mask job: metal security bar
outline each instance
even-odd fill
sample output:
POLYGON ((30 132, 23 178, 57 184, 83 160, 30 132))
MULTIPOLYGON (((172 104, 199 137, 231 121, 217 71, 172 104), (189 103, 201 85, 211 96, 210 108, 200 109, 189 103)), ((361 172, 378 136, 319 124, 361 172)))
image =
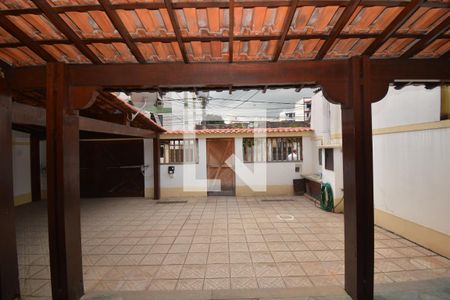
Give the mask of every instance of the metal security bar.
POLYGON ((266 139, 260 138, 243 138, 243 148, 244 162, 265 162, 288 161, 302 161, 302 137, 285 137, 279 138, 275 137, 266 139))

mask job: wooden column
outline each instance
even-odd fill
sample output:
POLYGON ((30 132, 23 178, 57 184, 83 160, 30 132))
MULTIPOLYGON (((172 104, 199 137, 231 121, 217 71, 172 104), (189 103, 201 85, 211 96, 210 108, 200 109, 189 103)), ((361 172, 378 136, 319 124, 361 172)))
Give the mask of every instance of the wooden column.
POLYGON ((36 202, 41 200, 41 195, 40 160, 40 141, 39 137, 35 134, 30 134, 30 168, 31 180, 32 202, 36 202))
POLYGON ((159 133, 157 133, 153 140, 153 160, 154 180, 154 199, 159 201, 160 197, 160 137, 159 133))
POLYGON ((53 299, 79 299, 83 294, 81 243, 80 216, 79 161, 79 119, 77 114, 73 112, 70 104, 68 76, 65 64, 60 63, 48 63, 47 68, 47 100, 46 123, 47 145, 47 173, 48 195, 48 222, 51 272, 52 294, 53 299))
POLYGON ((373 299, 374 259, 374 227, 372 143, 371 108, 369 60, 366 58, 351 58, 348 98, 348 103, 342 106, 343 167, 345 202, 345 210, 344 214, 345 224, 345 289, 352 299, 361 299, 368 300, 373 299))
POLYGON ((13 186, 12 137, 11 107, 12 99, 4 79, 0 77, 0 159, 0 242, 0 299, 14 299, 20 296, 16 239, 13 186))

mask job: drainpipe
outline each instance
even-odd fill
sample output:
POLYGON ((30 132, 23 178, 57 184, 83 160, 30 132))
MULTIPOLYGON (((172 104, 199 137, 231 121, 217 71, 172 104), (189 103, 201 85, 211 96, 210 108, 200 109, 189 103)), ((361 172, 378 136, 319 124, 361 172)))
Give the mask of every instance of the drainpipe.
POLYGON ((441 111, 440 118, 441 120, 445 120, 450 119, 450 85, 446 85, 444 84, 442 85, 441 86, 441 111))

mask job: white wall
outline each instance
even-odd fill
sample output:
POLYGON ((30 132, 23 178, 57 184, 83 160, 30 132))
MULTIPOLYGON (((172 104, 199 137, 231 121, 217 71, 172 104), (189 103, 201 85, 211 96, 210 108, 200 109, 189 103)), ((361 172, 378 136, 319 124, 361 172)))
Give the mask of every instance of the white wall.
POLYGON ((13 131, 13 180, 14 196, 26 195, 31 193, 31 187, 30 164, 30 142, 29 135, 19 132, 13 131))
MULTIPOLYGON (((234 161, 236 176, 236 187, 249 186, 249 181, 254 184, 255 192, 260 191, 261 185, 278 186, 292 186, 292 180, 301 178, 300 172, 295 172, 295 167, 300 165, 300 170, 303 174, 311 172, 312 165, 311 158, 311 137, 303 137, 303 162, 278 162, 268 163, 264 167, 264 163, 254 164, 250 163, 238 164, 238 160, 243 161, 243 157, 242 138, 238 137, 235 140, 235 161, 234 161), (254 177, 249 179, 249 174, 254 177), (255 172, 255 166, 257 171, 255 172), (258 171, 263 170, 263 172, 258 171)), ((182 188, 187 192, 194 191, 207 191, 207 171, 206 138, 198 138, 199 148, 199 164, 165 164, 161 165, 161 189, 182 188), (175 166, 175 173, 171 177, 168 173, 168 166, 175 166)), ((152 146, 150 141, 149 145, 145 144, 146 157, 148 153, 147 148, 152 146)), ((146 188, 153 187, 153 183, 147 183, 146 177, 146 188)))
POLYGON ((372 120, 374 129, 397 126, 438 121, 440 120, 440 88, 435 88, 431 90, 426 89, 422 86, 407 86, 400 90, 397 90, 390 86, 388 93, 384 99, 372 105, 372 120))
POLYGON ((199 159, 198 164, 161 164, 160 168, 161 176, 161 188, 183 188, 187 192, 207 191, 207 184, 206 180, 207 176, 206 163, 206 139, 198 139, 198 151, 199 159), (175 166, 175 172, 171 177, 168 173, 168 166, 175 166))
POLYGON ((450 235, 450 223, 449 219, 450 205, 450 128, 380 135, 376 135, 373 140, 374 166, 374 195, 375 207, 389 213, 427 227, 450 235))

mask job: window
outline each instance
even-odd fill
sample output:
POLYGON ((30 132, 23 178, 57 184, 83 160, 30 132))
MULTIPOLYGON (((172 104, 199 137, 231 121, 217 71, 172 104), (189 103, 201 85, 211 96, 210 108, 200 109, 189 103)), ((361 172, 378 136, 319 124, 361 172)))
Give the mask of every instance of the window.
POLYGON ((261 162, 268 161, 266 162, 285 161, 302 161, 302 137, 296 137, 290 138, 269 138, 265 139, 243 138, 243 148, 244 162, 261 162))
POLYGON ((319 165, 322 166, 322 149, 319 149, 318 154, 319 161, 319 165))
POLYGON ((333 155, 334 155, 333 149, 325 149, 325 169, 333 171, 334 169, 334 159, 333 155))
POLYGON ((198 139, 171 139, 169 140, 160 140, 160 161, 162 164, 191 163, 198 163, 198 139))

